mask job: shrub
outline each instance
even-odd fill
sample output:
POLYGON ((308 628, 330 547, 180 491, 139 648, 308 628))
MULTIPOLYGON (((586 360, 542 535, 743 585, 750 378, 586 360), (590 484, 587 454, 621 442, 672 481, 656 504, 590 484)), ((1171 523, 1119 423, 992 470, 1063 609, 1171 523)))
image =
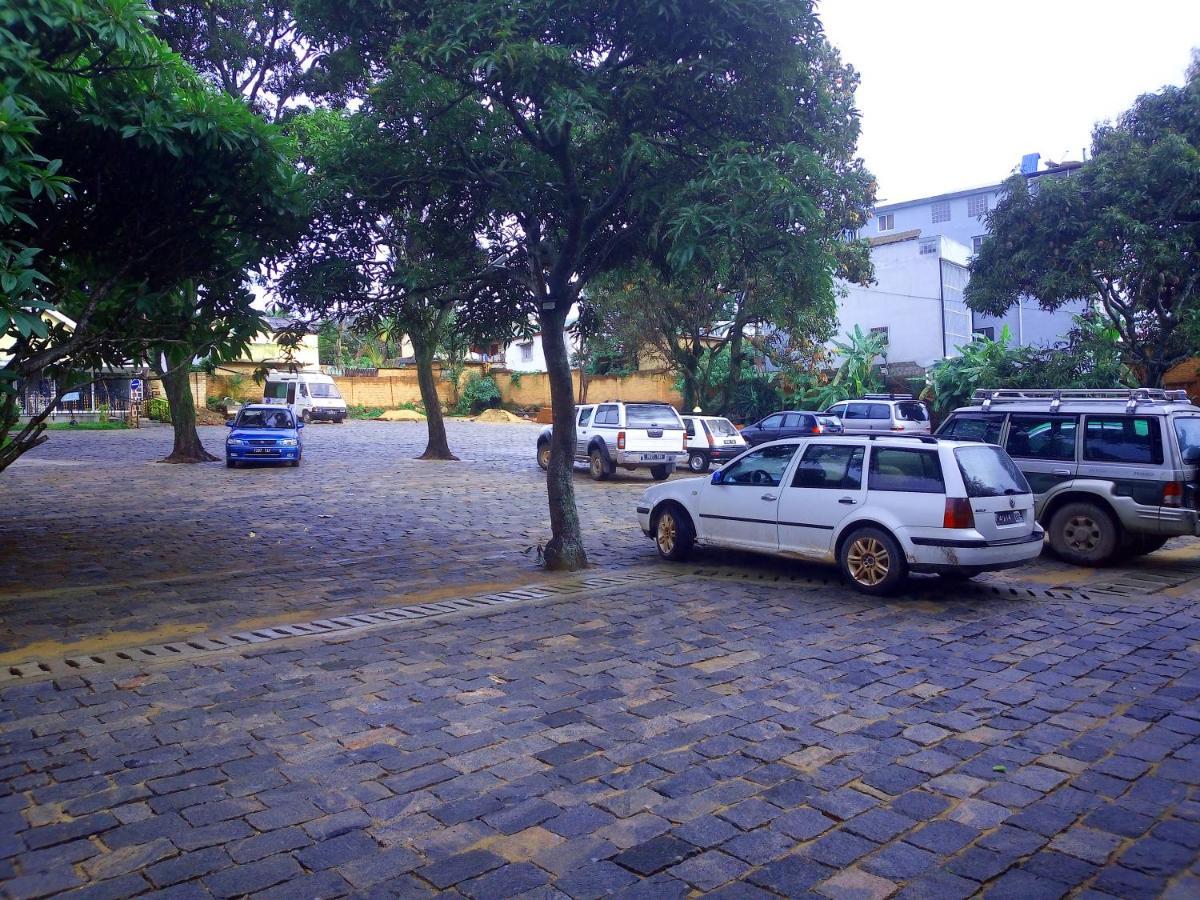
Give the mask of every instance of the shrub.
POLYGON ((163 398, 153 398, 148 403, 148 417, 153 421, 168 423, 171 421, 169 402, 163 398))
POLYGON ((502 398, 500 390, 494 379, 489 376, 481 376, 473 372, 469 377, 461 392, 455 412, 460 415, 466 415, 477 414, 485 409, 499 406, 502 398))

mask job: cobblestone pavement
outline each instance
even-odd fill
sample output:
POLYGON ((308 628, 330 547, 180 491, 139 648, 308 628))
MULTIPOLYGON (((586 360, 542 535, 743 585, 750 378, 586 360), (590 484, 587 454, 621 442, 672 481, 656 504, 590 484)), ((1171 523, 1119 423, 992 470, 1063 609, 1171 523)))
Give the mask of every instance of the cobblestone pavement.
MULTIPOLYGON (((18 682, 0 688, 0 896, 22 898, 75 890, 94 896, 417 896, 446 891, 473 897, 726 896, 925 897, 1200 896, 1200 614, 1194 586, 1195 542, 1181 542, 1137 568, 1084 577, 1048 561, 1023 572, 1029 582, 1108 588, 1060 597, 868 601, 844 589, 683 579, 323 638, 296 638, 164 664, 18 682)), ((311 428, 301 469, 253 470, 155 465, 169 432, 63 434, 0 478, 0 641, 18 655, 81 641, 103 642, 362 609, 548 580, 521 551, 545 536, 539 473, 531 462, 532 427, 451 425, 457 465, 410 461, 424 444, 420 428, 366 423, 311 428)), ((629 516, 645 475, 597 484, 576 480, 593 561, 605 569, 650 570, 658 564, 629 516)), ((776 573, 812 570, 727 553, 704 559, 776 573)))

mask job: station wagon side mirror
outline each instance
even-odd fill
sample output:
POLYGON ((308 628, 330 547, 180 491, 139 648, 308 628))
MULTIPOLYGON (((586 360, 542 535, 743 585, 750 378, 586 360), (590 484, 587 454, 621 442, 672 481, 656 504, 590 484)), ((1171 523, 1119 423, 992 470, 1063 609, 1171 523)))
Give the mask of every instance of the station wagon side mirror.
POLYGON ((1182 457, 1183 461, 1186 465, 1200 465, 1200 447, 1189 447, 1184 452, 1182 457))
POLYGON ((719 485, 723 483, 722 471, 718 469, 717 471, 714 471, 710 480, 710 483, 714 485, 719 485))
POLYGON ((233 428, 236 424, 234 420, 227 420, 225 424, 228 428, 233 428))

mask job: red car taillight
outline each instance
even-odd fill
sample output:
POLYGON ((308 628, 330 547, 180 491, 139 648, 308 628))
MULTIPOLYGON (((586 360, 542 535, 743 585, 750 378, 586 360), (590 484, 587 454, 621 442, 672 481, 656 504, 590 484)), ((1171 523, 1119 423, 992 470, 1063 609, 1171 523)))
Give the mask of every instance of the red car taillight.
POLYGON ((1182 482, 1170 482, 1165 484, 1163 489, 1162 506, 1169 507, 1180 508, 1183 506, 1184 486, 1182 482))
POLYGON ((946 498, 943 527, 949 529, 966 529, 973 528, 975 524, 969 499, 964 498, 946 498))
POLYGON ((617 438, 617 445, 618 449, 623 450, 625 449, 626 441, 626 435, 624 431, 619 431, 617 438))
POLYGON ((812 428, 811 433, 814 434, 822 434, 824 429, 819 423, 812 428))

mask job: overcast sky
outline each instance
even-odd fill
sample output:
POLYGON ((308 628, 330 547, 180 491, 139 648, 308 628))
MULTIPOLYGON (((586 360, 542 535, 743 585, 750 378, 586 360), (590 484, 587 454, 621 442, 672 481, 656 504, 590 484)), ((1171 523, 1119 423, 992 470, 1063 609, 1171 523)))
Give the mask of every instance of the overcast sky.
POLYGON ((1114 118, 1140 94, 1182 82, 1194 46, 1200 46, 1200 0, 1066 0, 1026 3, 1013 0, 819 0, 818 10, 831 41, 862 76, 857 98, 863 121, 860 152, 879 183, 878 202, 896 202, 998 182, 1011 173, 1024 153, 1038 152, 1052 160, 1079 159, 1095 122, 1114 118))

